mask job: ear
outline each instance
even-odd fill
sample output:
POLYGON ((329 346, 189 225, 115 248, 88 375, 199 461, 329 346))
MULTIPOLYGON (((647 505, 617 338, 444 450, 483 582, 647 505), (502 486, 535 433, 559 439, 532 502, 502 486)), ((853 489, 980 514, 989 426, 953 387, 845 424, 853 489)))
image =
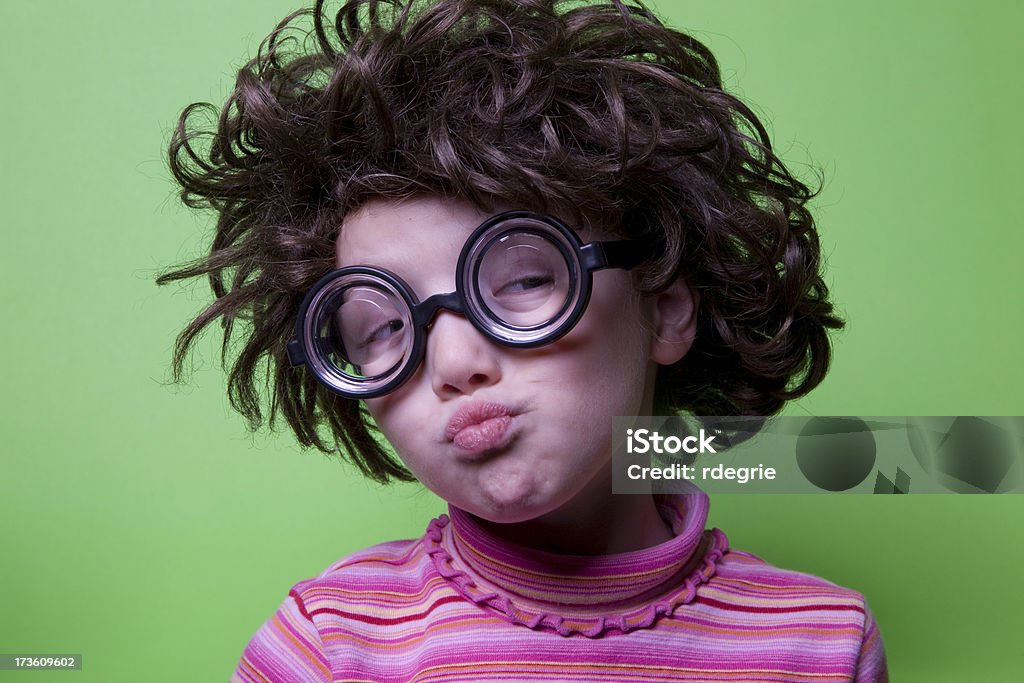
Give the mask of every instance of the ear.
POLYGON ((654 295, 653 316, 653 334, 651 340, 650 359, 661 365, 670 365, 676 363, 689 351, 695 338, 699 295, 687 285, 685 281, 679 279, 662 292, 654 295))

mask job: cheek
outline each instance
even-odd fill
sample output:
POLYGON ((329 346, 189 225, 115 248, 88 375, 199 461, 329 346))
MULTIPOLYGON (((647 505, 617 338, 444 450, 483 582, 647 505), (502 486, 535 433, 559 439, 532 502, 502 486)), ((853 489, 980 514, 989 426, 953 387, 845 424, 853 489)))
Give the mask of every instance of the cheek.
POLYGON ((379 398, 365 400, 368 411, 387 439, 393 443, 401 441, 403 435, 400 426, 409 420, 405 415, 407 403, 401 400, 402 395, 408 387, 402 387, 398 391, 379 398))
MULTIPOLYGON (((577 325, 569 334, 545 349, 543 358, 537 358, 538 368, 530 374, 555 383, 548 385, 555 394, 576 406, 577 418, 583 420, 603 419, 609 415, 639 413, 648 392, 649 371, 650 325, 645 321, 639 297, 633 294, 627 274, 620 277, 610 277, 598 282, 595 277, 595 286, 589 307, 577 325), (579 403, 572 403, 572 397, 590 397, 579 403)), ((596 275, 619 275, 605 272, 596 275)))
POLYGON ((422 373, 417 373, 396 391, 381 397, 365 400, 367 409, 383 436, 410 469, 416 470, 416 462, 426 450, 438 446, 443 427, 439 421, 438 402, 428 383, 424 384, 422 373))
POLYGON ((399 391, 380 398, 366 400, 367 409, 383 436, 391 447, 416 478, 429 487, 431 478, 429 471, 424 472, 421 466, 424 461, 422 449, 430 442, 423 428, 425 416, 416 414, 414 410, 415 402, 402 399, 402 393, 408 387, 402 387, 399 391))
POLYGON ((588 310, 577 327, 581 337, 587 340, 593 354, 601 356, 608 364, 606 370, 611 374, 633 373, 647 364, 649 354, 651 326, 643 309, 640 297, 633 291, 628 273, 619 271, 598 273, 602 280, 595 279, 595 287, 588 310))
POLYGON ((375 422, 380 423, 382 419, 387 413, 387 406, 389 402, 388 397, 383 398, 367 399, 364 402, 368 411, 375 422))

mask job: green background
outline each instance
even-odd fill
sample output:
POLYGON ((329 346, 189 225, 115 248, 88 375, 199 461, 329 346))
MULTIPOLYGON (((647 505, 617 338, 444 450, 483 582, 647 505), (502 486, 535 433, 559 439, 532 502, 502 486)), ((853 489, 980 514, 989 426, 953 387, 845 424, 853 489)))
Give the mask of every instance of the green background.
MULTIPOLYGON (((194 378, 180 389, 165 385, 173 336, 209 297, 201 286, 157 289, 151 281, 162 267, 193 255, 210 220, 178 207, 162 154, 178 109, 194 100, 223 101, 235 69, 291 5, 287 0, 10 2, 0 4, 2 209, 0 456, 0 652, 84 653, 84 671, 28 674, 0 671, 0 679, 119 681, 227 680, 246 641, 297 580, 313 575, 340 556, 381 540, 417 536, 443 504, 412 485, 382 490, 315 452, 300 452, 286 434, 251 436, 226 404, 213 338, 200 346, 194 378)), ((816 204, 835 298, 851 324, 838 340, 834 370, 823 386, 792 411, 822 415, 1023 414, 1021 219, 1022 4, 1009 2, 705 3, 660 1, 658 7, 672 24, 693 30, 717 53, 730 87, 758 106, 785 158, 804 174, 812 162, 825 170, 826 187, 816 204)), ((1024 497, 720 496, 713 500, 712 522, 727 531, 733 544, 781 566, 812 572, 866 593, 882 627, 894 681, 1021 680, 1024 635, 1023 544, 1024 497)))

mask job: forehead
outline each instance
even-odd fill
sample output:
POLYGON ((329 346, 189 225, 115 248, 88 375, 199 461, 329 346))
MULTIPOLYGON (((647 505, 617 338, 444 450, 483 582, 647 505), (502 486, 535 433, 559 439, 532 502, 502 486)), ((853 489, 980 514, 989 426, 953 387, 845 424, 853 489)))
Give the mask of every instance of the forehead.
POLYGON ((336 243, 335 256, 338 267, 361 264, 401 267, 415 266, 420 259, 432 254, 458 252, 472 231, 492 213, 480 210, 468 202, 427 196, 401 200, 372 199, 347 215, 342 223, 336 243))
MULTIPOLYGON (((426 255, 448 252, 458 253, 473 230, 490 217, 506 210, 530 208, 497 202, 490 210, 482 210, 468 201, 428 195, 399 199, 372 198, 345 216, 336 240, 335 253, 337 267, 366 264, 395 268, 422 265, 419 259, 426 255)), ((594 239, 616 239, 620 237, 611 226, 603 225, 601 219, 567 210, 553 212, 564 220, 576 214, 576 219, 569 223, 584 242, 594 239)))

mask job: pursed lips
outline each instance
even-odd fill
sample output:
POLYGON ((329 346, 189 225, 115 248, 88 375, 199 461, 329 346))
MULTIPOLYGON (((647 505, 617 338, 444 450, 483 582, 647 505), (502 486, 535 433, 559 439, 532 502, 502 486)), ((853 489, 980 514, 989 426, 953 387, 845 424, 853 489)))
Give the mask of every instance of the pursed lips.
POLYGON ((464 405, 458 409, 449 421, 445 429, 445 438, 461 449, 469 452, 484 451, 497 445, 501 440, 509 426, 514 415, 513 409, 501 403, 477 400, 464 405))

